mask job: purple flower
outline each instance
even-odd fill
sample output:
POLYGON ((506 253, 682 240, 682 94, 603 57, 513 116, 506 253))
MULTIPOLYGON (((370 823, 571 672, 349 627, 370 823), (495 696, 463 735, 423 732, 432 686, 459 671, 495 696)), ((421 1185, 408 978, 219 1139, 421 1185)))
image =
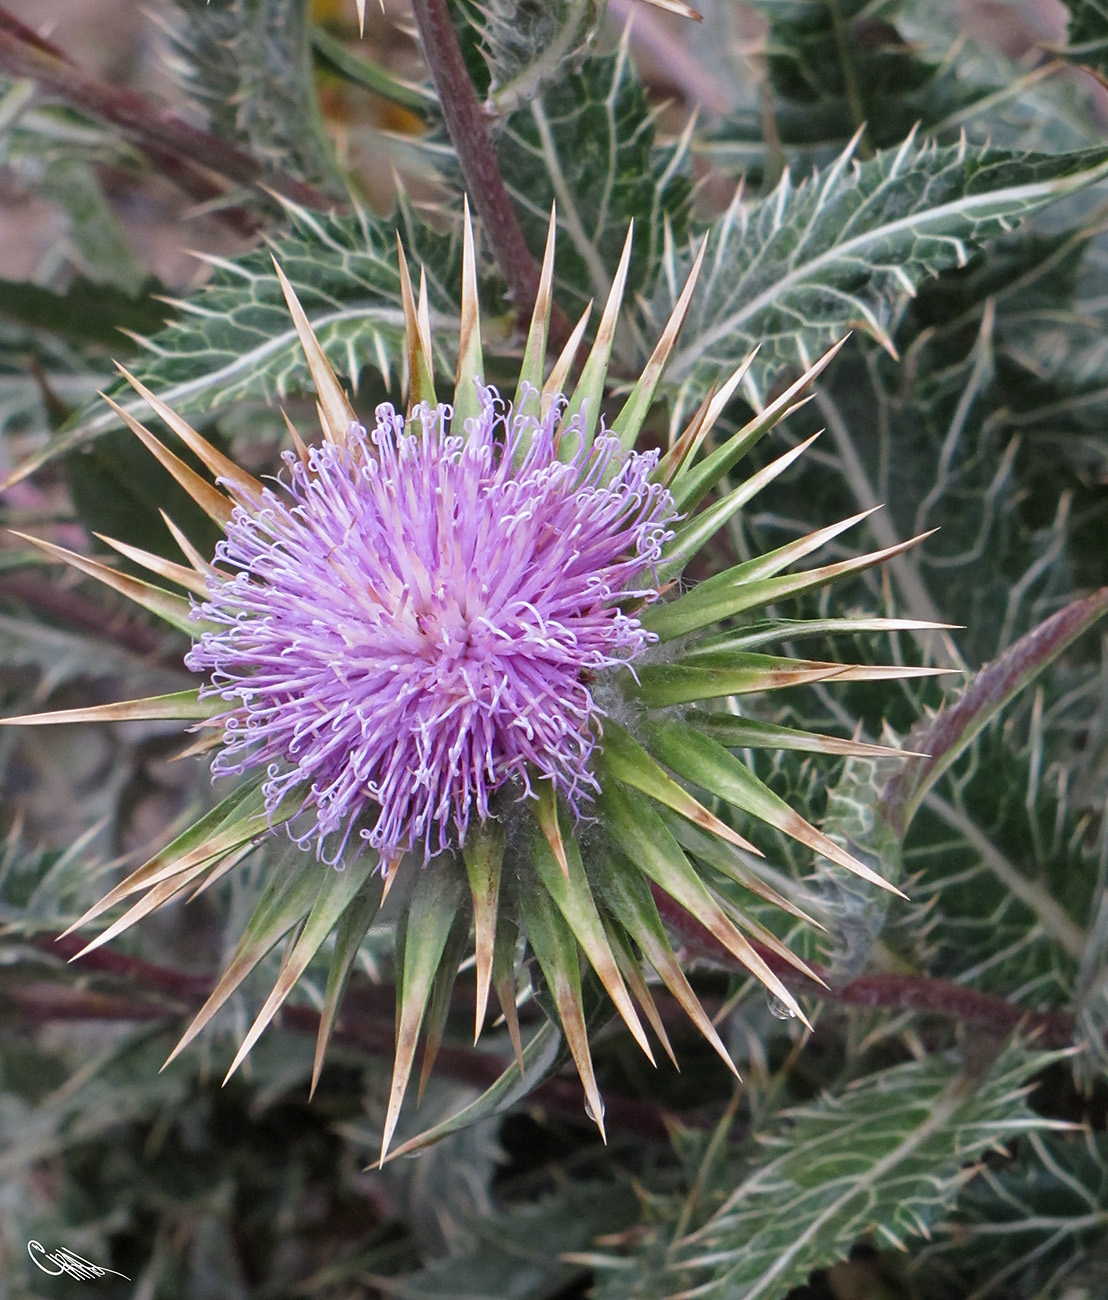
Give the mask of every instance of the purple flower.
POLYGON ((653 568, 676 512, 669 492, 649 479, 658 455, 622 451, 619 440, 603 434, 565 460, 558 459, 561 398, 542 421, 506 410, 494 388, 482 388, 482 414, 466 422, 465 437, 449 433, 450 407, 417 407, 408 425, 390 404, 379 406, 374 432, 352 424, 343 445, 330 441, 312 449, 306 465, 287 452, 288 478, 279 491, 267 488, 259 510, 236 507, 216 557, 234 576, 215 576, 196 615, 221 627, 202 634, 185 662, 211 676, 202 693, 228 701, 222 749, 212 764, 215 776, 265 767, 264 797, 270 815, 287 799, 302 801, 297 838, 327 861, 340 861, 353 831, 384 852, 421 847, 428 857, 464 840, 471 816, 488 818, 490 794, 507 784, 527 795, 536 776, 550 778, 576 814, 597 784, 588 768, 602 714, 590 685, 595 673, 629 663, 653 638, 625 608, 657 599, 653 568))

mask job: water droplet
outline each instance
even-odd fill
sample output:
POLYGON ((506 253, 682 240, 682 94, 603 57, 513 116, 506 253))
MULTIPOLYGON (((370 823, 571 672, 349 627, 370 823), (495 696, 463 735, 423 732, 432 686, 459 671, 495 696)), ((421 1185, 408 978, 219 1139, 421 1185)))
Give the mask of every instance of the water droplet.
MULTIPOLYGON (((587 1117, 595 1123, 598 1123, 598 1118, 589 1100, 586 1099, 584 1107, 587 1117)), ((602 1120, 605 1113, 605 1108, 603 1100, 599 1098, 600 1108, 599 1119, 602 1120)))
POLYGON ((775 1018, 781 1020, 788 1020, 796 1018, 796 1010, 773 993, 767 993, 767 1003, 770 1014, 775 1018))

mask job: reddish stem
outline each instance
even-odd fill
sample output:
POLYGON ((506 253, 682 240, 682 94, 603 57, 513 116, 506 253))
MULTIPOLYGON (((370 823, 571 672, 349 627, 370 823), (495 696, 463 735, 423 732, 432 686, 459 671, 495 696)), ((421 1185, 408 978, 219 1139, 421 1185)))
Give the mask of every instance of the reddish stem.
POLYGON ((168 649, 166 636, 141 623, 111 615, 102 606, 73 590, 61 589, 30 574, 9 573, 0 578, 0 597, 22 602, 48 617, 56 619, 69 627, 106 639, 132 653, 144 657, 156 657, 172 667, 181 668, 181 652, 176 648, 168 649))
MULTIPOLYGON (((952 981, 921 976, 887 973, 866 974, 843 985, 824 985, 806 977, 763 945, 752 945, 773 971, 793 992, 844 1005, 891 1010, 920 1010, 995 1033, 1008 1034, 1019 1026, 1039 1034, 1042 1045, 1064 1047, 1072 1042, 1074 1027, 1072 1017, 1063 1012, 1040 1012, 1029 1010, 998 996, 979 992, 952 981)), ((654 899, 664 921, 692 955, 731 970, 747 970, 700 922, 661 890, 654 889, 654 899)), ((817 963, 808 963, 814 975, 823 978, 828 971, 817 963)))
MULTIPOLYGON (((538 292, 541 269, 528 248, 504 182, 488 132, 484 113, 478 101, 445 0, 413 0, 413 11, 446 126, 456 152, 468 194, 481 219, 484 233, 509 287, 519 320, 524 324, 530 318, 538 292)), ((568 337, 568 322, 555 303, 551 320, 551 338, 555 341, 568 337)))
MULTIPOLYGON (((37 1024, 47 1020, 101 1020, 140 1021, 174 1017, 181 1008, 146 999, 84 990, 44 981, 7 984, 6 994, 23 1015, 37 1024)), ((80 957, 81 969, 128 980, 142 989, 197 1008, 210 994, 215 982, 208 976, 189 974, 101 948, 80 957)), ((375 1056, 390 1058, 395 1052, 395 990, 379 986, 370 991, 378 996, 362 999, 348 995, 335 1026, 334 1039, 375 1056), (372 1009, 379 1002, 379 1015, 372 1009)), ((442 1045, 436 1060, 437 1067, 454 1078, 484 1089, 490 1086, 513 1064, 512 1057, 465 1047, 442 1045)), ((665 1142, 668 1134, 662 1110, 652 1103, 605 1094, 606 1126, 635 1137, 665 1142)), ((554 1078, 546 1081, 528 1095, 533 1104, 546 1107, 572 1121, 585 1122, 583 1094, 578 1080, 554 1078)), ((319 1013, 307 1006, 285 1006, 278 1022, 291 1031, 315 1036, 319 1029, 319 1013)), ((39 934, 32 942, 42 953, 72 959, 86 942, 76 934, 59 937, 39 934)))
POLYGON ((269 172, 258 160, 239 148, 164 111, 156 103, 131 90, 117 88, 98 81, 74 64, 60 49, 38 35, 0 7, 0 69, 12 76, 29 79, 62 101, 119 128, 179 182, 207 187, 206 198, 214 197, 208 181, 178 160, 185 159, 240 184, 259 189, 265 186, 306 207, 332 209, 334 201, 310 185, 281 172, 269 172))

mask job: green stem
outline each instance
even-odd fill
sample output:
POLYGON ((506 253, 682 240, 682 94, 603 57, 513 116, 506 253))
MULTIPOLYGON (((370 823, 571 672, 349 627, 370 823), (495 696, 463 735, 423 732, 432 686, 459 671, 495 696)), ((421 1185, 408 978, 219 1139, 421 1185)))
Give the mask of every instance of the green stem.
POLYGON ((843 72, 845 91, 854 127, 862 132, 857 149, 858 157, 869 158, 873 156, 873 150, 865 134, 866 118, 865 107, 860 93, 852 57, 848 32, 842 16, 839 0, 828 0, 836 44, 843 72))

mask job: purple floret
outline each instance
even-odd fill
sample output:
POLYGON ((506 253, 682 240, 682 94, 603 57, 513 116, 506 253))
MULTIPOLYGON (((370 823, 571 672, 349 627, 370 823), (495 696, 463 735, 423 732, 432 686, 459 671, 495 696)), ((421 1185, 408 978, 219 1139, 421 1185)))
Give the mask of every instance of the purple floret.
POLYGON ((374 432, 352 425, 343 448, 328 442, 311 450, 307 468, 288 452, 289 478, 253 514, 237 506, 216 559, 233 576, 210 581, 210 597, 195 613, 221 630, 202 632, 185 663, 210 678, 201 695, 227 700, 223 745, 211 768, 216 776, 265 767, 264 797, 271 816, 287 797, 301 802, 297 838, 328 862, 340 861, 353 831, 384 853, 421 847, 426 857, 463 841, 472 816, 488 818, 490 794, 511 781, 530 794, 535 775, 550 778, 576 814, 597 784, 588 767, 601 711, 588 684, 597 671, 628 663, 653 637, 620 605, 657 598, 653 567, 676 513, 670 493, 649 481, 657 453, 623 454, 618 439, 604 435, 565 463, 556 459, 559 402, 543 422, 506 412, 494 388, 485 388, 480 416, 467 422, 466 437, 448 435, 449 408, 416 408, 411 435, 391 404, 378 406, 374 432))

